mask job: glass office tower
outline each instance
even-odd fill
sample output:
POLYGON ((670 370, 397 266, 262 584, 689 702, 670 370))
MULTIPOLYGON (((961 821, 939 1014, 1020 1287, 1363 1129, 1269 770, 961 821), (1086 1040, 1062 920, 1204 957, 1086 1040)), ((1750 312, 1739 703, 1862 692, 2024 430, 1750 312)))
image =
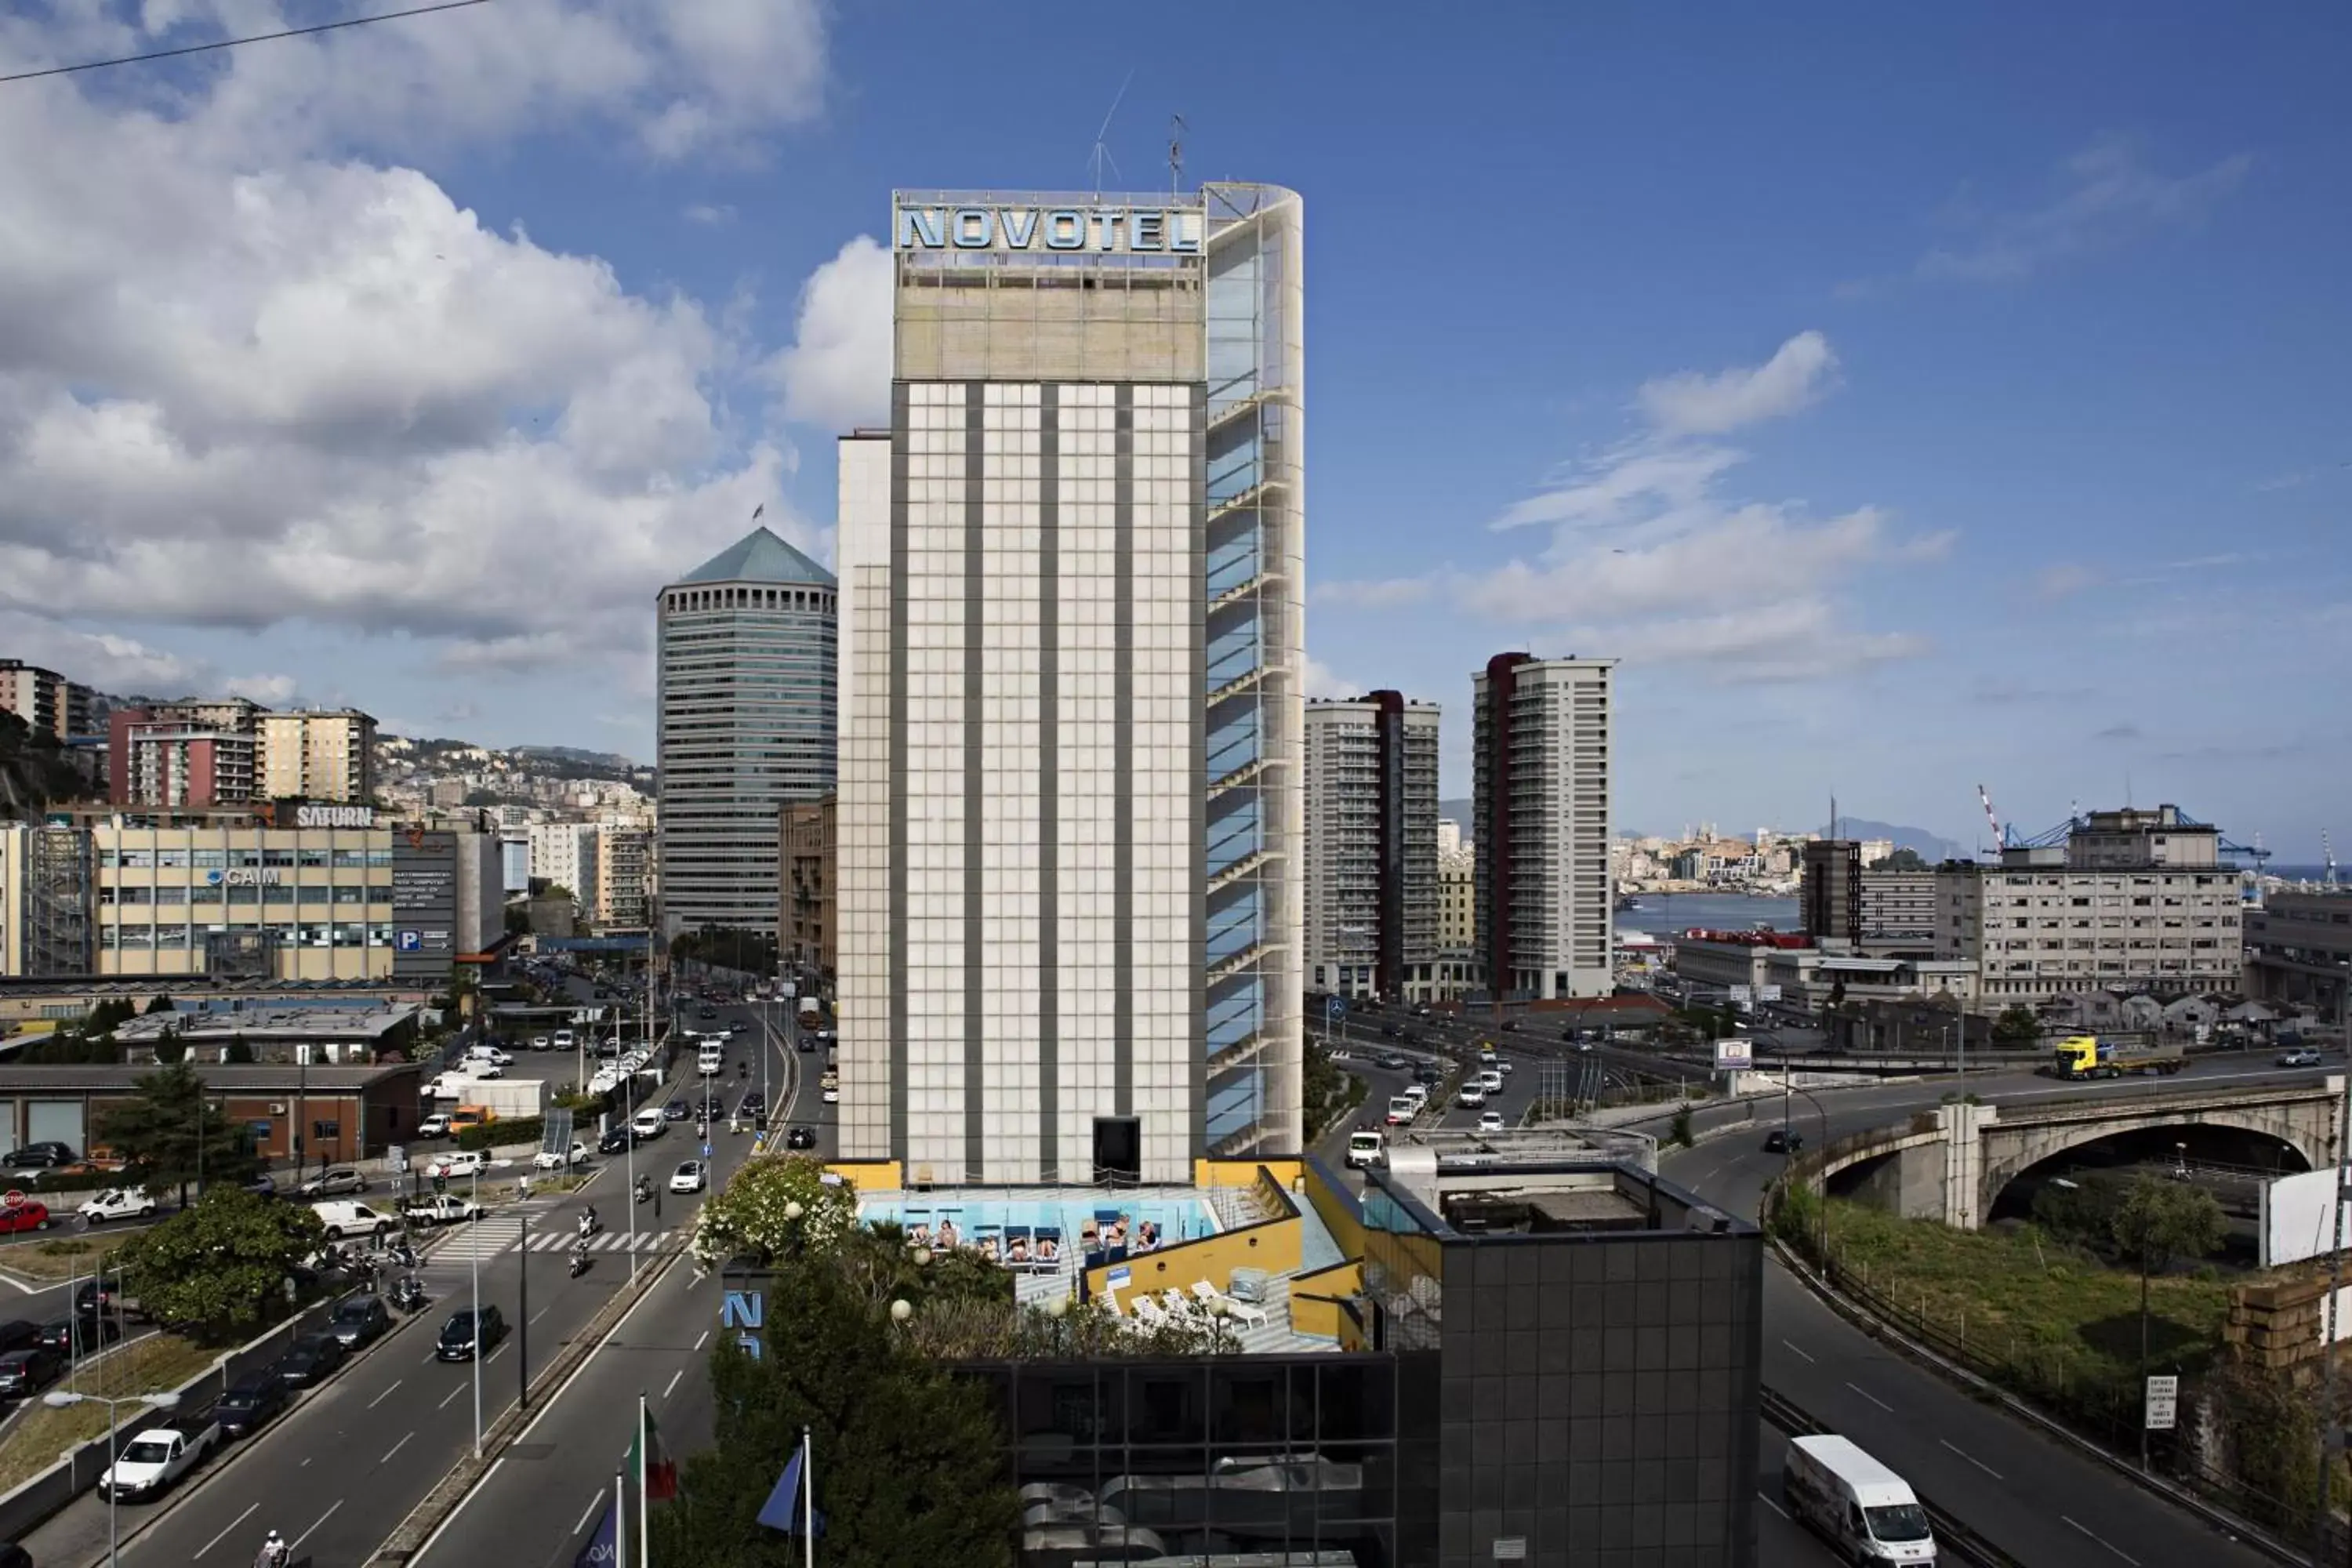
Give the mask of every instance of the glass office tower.
POLYGON ((843 442, 841 542, 846 663, 839 848, 842 1154, 904 1161, 908 1182, 1190 1182, 1197 1157, 1297 1149, 1300 1140, 1301 331, 1299 199, 1273 186, 1213 185, 1191 197, 901 193, 896 197, 893 423, 843 442))

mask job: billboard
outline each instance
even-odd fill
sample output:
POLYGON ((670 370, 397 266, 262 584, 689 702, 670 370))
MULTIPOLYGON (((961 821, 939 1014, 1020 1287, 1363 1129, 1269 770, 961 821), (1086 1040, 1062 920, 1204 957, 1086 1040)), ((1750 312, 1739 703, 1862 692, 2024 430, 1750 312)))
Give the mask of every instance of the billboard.
POLYGON ((1753 1068, 1752 1042, 1745 1037, 1717 1039, 1714 1045, 1714 1061, 1717 1070, 1748 1070, 1753 1068))
MULTIPOLYGON (((2336 1173, 2333 1167, 2275 1179, 2261 1187, 2258 1237, 2259 1267, 2269 1268, 2326 1254, 2334 1248, 2337 1220, 2330 1201, 2336 1189, 2336 1173)), ((2345 1236, 2352 1244, 2352 1210, 2345 1215, 2345 1236)))

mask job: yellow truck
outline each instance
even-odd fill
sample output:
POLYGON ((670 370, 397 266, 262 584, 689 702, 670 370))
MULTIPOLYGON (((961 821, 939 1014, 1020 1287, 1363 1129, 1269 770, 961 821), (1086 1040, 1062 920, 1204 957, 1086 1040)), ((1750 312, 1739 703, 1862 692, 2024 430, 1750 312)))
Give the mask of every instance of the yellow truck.
POLYGON ((2185 1064, 2184 1047, 2178 1044, 2160 1044, 2150 1041, 2110 1039, 2086 1035, 2062 1038, 2054 1048, 2052 1074, 2063 1080, 2120 1077, 2126 1075, 2168 1076, 2179 1072, 2185 1064))

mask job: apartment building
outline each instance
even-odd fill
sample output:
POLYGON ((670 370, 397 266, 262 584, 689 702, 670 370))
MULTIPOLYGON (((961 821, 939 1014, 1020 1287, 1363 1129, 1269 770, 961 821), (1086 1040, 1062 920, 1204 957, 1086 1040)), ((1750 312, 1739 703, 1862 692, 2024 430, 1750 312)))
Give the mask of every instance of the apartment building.
POLYGON ((820 800, 786 805, 780 814, 781 906, 779 912, 780 956, 796 971, 803 983, 830 990, 837 963, 836 934, 837 920, 836 868, 838 795, 830 792, 820 800))
POLYGON ((593 918, 599 905, 599 834, 595 826, 576 822, 537 823, 529 827, 530 878, 567 889, 584 912, 593 918))
POLYGON ((596 828, 593 917, 607 928, 636 930, 650 927, 651 915, 652 836, 642 828, 601 823, 596 828))
POLYGON ((247 805, 256 797, 257 743, 253 732, 216 728, 145 709, 122 709, 109 714, 109 798, 114 805, 157 808, 194 808, 247 805))
POLYGON ((1489 994, 1501 1000, 1601 996, 1612 991, 1613 899, 1610 875, 1613 659, 1572 658, 1544 660, 1516 651, 1496 656, 1475 679, 1474 846, 1479 939, 1489 994))
POLYGON ((1803 931, 1817 942, 1828 941, 1852 943, 1859 940, 1864 929, 1863 847, 1855 841, 1832 838, 1809 841, 1802 846, 1801 902, 1803 931))
POLYGON ((354 710, 310 710, 287 712, 257 711, 253 715, 257 745, 255 765, 257 798, 361 803, 372 799, 375 788, 373 754, 377 721, 371 716, 354 710))
POLYGON ((2169 995, 2238 992, 2242 981, 2242 900, 2240 868, 2223 857, 2218 829, 2166 805, 2158 807, 2091 812, 2078 818, 2061 842, 2004 848, 1999 865, 1949 866, 1937 869, 1937 955, 1971 960, 1979 968, 1980 1001, 1990 1010, 2096 990, 2169 995))
POLYGON ((1318 993, 1422 1002, 1435 995, 1439 916, 1437 826, 1440 708, 1384 689, 1355 700, 1310 700, 1306 709, 1305 922, 1307 986, 1318 993))
POLYGON ((1860 876, 1860 939, 1866 944, 1898 942, 1932 944, 1937 926, 1937 874, 1932 870, 1887 870, 1865 866, 1860 876))
POLYGON ((92 689, 72 682, 57 672, 14 658, 0 658, 0 710, 16 714, 36 731, 48 733, 61 742, 90 732, 92 689))
POLYGON ((2352 889, 2319 891, 2281 891, 2268 894, 2264 907, 2245 911, 2243 973, 2246 996, 2277 1009, 2308 1008, 2323 1021, 2343 1027, 2352 995, 2352 889))

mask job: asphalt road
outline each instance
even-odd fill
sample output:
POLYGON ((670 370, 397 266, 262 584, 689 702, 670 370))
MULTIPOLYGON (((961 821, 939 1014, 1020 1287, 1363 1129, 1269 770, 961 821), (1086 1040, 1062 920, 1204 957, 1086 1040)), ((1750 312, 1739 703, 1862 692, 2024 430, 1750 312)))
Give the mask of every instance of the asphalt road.
MULTIPOLYGON (((716 1278, 695 1281, 690 1262, 680 1262, 562 1389, 443 1530, 413 1562, 424 1568, 466 1568, 492 1562, 507 1568, 569 1568, 600 1513, 634 1436, 637 1397, 644 1394, 671 1456, 679 1458, 711 1442, 713 1410, 706 1367, 709 1342, 719 1330, 719 1286, 716 1278)), ((793 1050, 788 1019, 769 1047, 774 1094, 789 1120, 820 1121, 829 1144, 832 1107, 821 1105, 814 1081, 824 1057, 793 1050)), ((736 1039, 737 1050, 757 1046, 757 1032, 736 1039)))
MULTIPOLYGON (((121 1548, 121 1560, 134 1565, 243 1563, 273 1526, 298 1543, 297 1558, 319 1568, 344 1568, 363 1562, 470 1446, 475 1431, 473 1366, 436 1362, 434 1342, 447 1315, 470 1299, 472 1266, 445 1250, 467 1245, 464 1229, 448 1236, 423 1271, 434 1301, 263 1431, 229 1447, 189 1484, 148 1508, 127 1504, 120 1510, 126 1533, 155 1516, 152 1525, 121 1548)), ((479 1270, 481 1300, 502 1307, 513 1330, 482 1365, 480 1424, 488 1427, 515 1400, 525 1339, 533 1374, 582 1330, 628 1276, 627 1237, 633 1220, 650 1247, 656 1232, 688 1226, 699 1199, 664 1194, 661 1215, 630 1202, 625 1160, 600 1159, 593 1179, 578 1195, 531 1199, 531 1239, 570 1236, 581 1206, 596 1204, 609 1237, 583 1277, 569 1279, 564 1242, 526 1253, 510 1245, 513 1209, 493 1209, 481 1226, 479 1270), (521 1311, 527 1265, 529 1314, 521 1311)), ((87 1496, 35 1533, 27 1544, 44 1564, 103 1561, 103 1507, 87 1496)), ((635 1166, 663 1183, 677 1162, 695 1155, 690 1125, 673 1124, 664 1138, 636 1152, 635 1166)), ((714 1140, 714 1185, 744 1157, 750 1136, 730 1139, 720 1130, 714 1140)), ((690 1058, 655 1101, 694 1083, 690 1058)), ((757 1032, 736 1041, 735 1056, 751 1055, 757 1032)))
MULTIPOLYGON (((1764 1381, 1832 1428, 1851 1437, 2019 1560, 2036 1568, 2102 1563, 2125 1568, 2191 1562, 2221 1568, 2268 1563, 2268 1555, 2230 1539, 2072 1447, 1965 1395, 1951 1384, 1852 1328, 1777 1264, 1768 1262, 1764 1285, 1764 1381)), ((1661 1156, 1661 1173, 1737 1214, 1754 1215, 1762 1189, 1785 1162, 1760 1150, 1762 1131, 1780 1122, 1770 1108, 1759 1108, 1754 1131, 1734 1131, 1661 1156)), ((1949 1082, 1932 1080, 1817 1093, 1821 1110, 1798 1099, 1794 1123, 1811 1138, 1834 1138, 1898 1121, 1911 1110, 1938 1103, 1949 1082)), ((2086 1098, 2129 1097, 2136 1088, 2108 1083, 2068 1087, 2024 1073, 1970 1079, 1970 1090, 1991 1101, 2077 1092, 2086 1098)), ((2255 1058, 2202 1059, 2172 1079, 2154 1080, 2141 1091, 2164 1092, 2208 1083, 2308 1078, 2310 1072, 2276 1072, 2255 1058)), ((1768 1476, 1762 1489, 1768 1500, 1777 1500, 1777 1485, 1768 1476)), ((1775 1464, 1781 1443, 1776 1438, 1766 1447, 1775 1464)))

